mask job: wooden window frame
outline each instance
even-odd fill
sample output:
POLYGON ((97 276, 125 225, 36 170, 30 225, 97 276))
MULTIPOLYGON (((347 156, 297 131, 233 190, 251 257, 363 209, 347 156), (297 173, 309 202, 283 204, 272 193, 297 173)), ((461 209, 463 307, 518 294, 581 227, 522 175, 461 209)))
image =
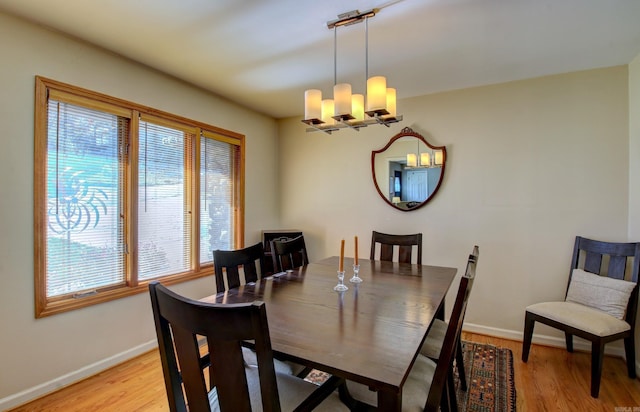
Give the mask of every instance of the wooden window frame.
POLYGON ((62 96, 67 102, 102 111, 105 107, 113 108, 131 119, 129 134, 129 162, 125 165, 124 210, 125 215, 124 232, 126 245, 137 245, 137 158, 138 120, 140 116, 157 119, 168 124, 178 124, 184 128, 192 128, 195 132, 195 138, 187 149, 191 151, 191 161, 187 168, 188 206, 191 210, 192 221, 189 239, 191 246, 191 265, 189 270, 152 279, 168 285, 213 275, 213 264, 200 265, 200 185, 199 181, 200 159, 200 139, 205 136, 226 142, 237 147, 238 153, 233 172, 234 178, 234 218, 232 223, 234 232, 234 248, 241 248, 244 242, 245 139, 244 135, 145 106, 39 76, 35 77, 34 174, 34 249, 35 317, 39 318, 65 312, 140 293, 147 292, 149 281, 137 281, 137 253, 125 253, 125 285, 117 285, 101 288, 94 293, 79 296, 71 294, 47 298, 46 284, 47 280, 46 265, 47 235, 47 173, 48 101, 50 96, 62 96))

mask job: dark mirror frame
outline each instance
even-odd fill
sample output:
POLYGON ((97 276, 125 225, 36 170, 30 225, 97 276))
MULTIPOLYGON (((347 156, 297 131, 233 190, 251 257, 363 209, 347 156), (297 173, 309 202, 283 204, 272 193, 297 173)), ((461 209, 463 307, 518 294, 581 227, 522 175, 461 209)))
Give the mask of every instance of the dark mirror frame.
POLYGON ((447 159, 446 146, 433 146, 420 134, 408 127, 404 127, 399 133, 392 137, 388 143, 381 149, 372 151, 371 156, 371 168, 373 181, 377 191, 381 198, 389 205, 395 209, 405 212, 417 210, 427 204, 437 193, 443 181, 447 159), (393 143, 404 137, 414 137, 425 144, 429 148, 435 151, 438 150, 442 151, 443 158, 440 176, 436 186, 432 192, 424 201, 413 207, 409 208, 402 208, 393 203, 380 189, 376 176, 375 160, 377 155, 384 153, 393 143))

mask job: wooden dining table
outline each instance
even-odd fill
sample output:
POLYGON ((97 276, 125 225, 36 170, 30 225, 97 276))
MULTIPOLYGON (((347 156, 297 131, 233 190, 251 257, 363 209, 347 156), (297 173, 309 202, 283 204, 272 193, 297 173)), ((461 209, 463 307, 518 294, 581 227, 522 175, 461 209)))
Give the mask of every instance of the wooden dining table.
POLYGON ((265 301, 272 347, 277 356, 333 375, 364 384, 377 391, 379 411, 400 411, 402 406, 402 388, 431 325, 457 272, 456 268, 359 259, 361 283, 350 283, 349 279, 353 274, 353 259, 345 258, 344 265, 346 272, 344 283, 350 288, 344 292, 336 292, 333 288, 337 283, 338 257, 330 257, 294 270, 261 279, 256 282, 200 299, 210 303, 240 303, 257 301, 265 301))

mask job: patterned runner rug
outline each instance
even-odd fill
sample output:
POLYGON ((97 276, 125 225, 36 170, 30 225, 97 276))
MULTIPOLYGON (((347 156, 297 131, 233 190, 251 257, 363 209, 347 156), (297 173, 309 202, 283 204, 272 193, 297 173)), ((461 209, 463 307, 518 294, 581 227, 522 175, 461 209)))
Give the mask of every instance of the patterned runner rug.
POLYGON ((514 380, 513 357, 511 350, 497 347, 492 345, 462 341, 468 388, 467 392, 460 390, 456 367, 454 369, 456 373, 455 379, 458 403, 460 412, 514 412, 516 408, 516 392, 514 380))

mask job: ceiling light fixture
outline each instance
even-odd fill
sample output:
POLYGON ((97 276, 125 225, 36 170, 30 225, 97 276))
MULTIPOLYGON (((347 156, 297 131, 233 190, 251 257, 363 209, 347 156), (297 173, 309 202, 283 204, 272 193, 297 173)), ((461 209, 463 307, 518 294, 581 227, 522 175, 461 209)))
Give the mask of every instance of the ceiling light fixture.
POLYGON ((373 124, 381 124, 387 126, 400 121, 404 118, 396 113, 396 89, 387 87, 385 76, 378 76, 368 77, 368 19, 376 15, 380 9, 372 9, 364 12, 356 10, 338 15, 338 19, 327 22, 327 27, 334 30, 334 76, 333 99, 322 99, 322 92, 317 89, 305 90, 305 116, 302 122, 310 126, 306 132, 321 131, 330 134, 334 131, 344 128, 350 128, 357 131, 361 128, 373 124), (354 24, 365 21, 365 53, 366 98, 361 94, 352 94, 352 89, 349 83, 337 83, 337 27, 354 24))
POLYGON ((442 150, 434 150, 427 147, 427 152, 422 152, 420 149, 420 141, 418 141, 418 148, 417 153, 407 153, 406 158, 406 168, 425 168, 442 167, 444 158, 442 150))

